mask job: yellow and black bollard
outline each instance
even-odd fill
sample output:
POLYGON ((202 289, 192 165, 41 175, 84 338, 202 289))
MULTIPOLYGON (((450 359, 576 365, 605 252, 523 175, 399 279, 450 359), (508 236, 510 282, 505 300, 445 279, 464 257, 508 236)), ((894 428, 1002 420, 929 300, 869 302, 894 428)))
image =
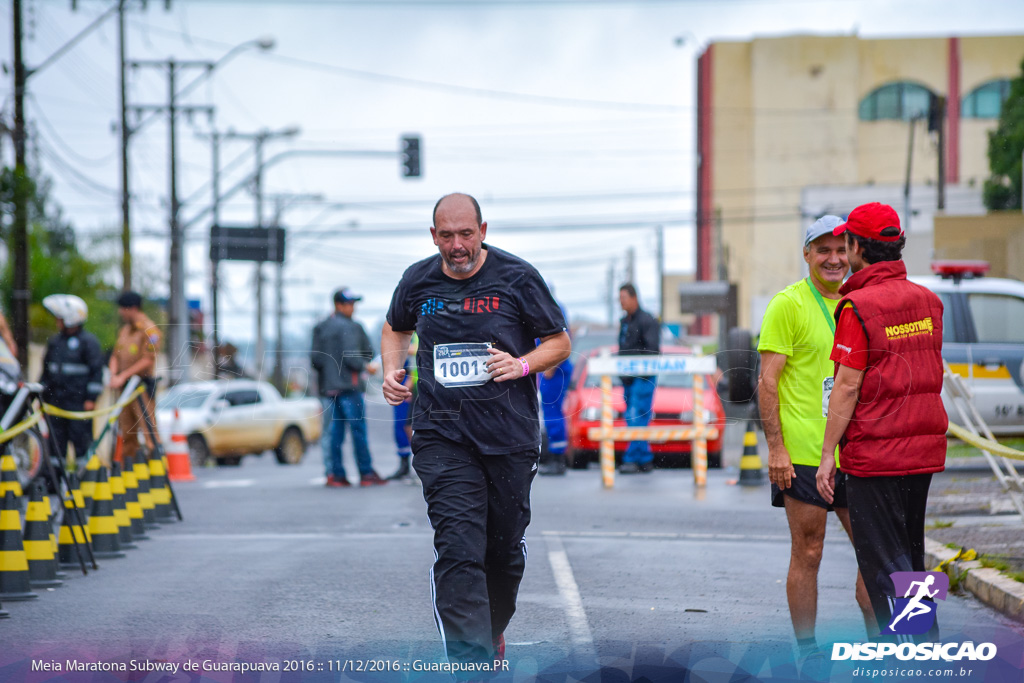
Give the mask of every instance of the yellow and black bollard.
POLYGON ((92 499, 99 476, 99 471, 103 466, 98 455, 94 453, 87 462, 83 472, 80 486, 81 494, 84 500, 84 505, 87 510, 91 509, 92 505, 92 499))
POLYGON ((121 549, 118 526, 114 517, 113 498, 106 468, 101 467, 99 471, 99 478, 95 488, 89 523, 89 529, 92 540, 93 553, 96 558, 106 559, 124 557, 125 553, 121 549))
POLYGON ((134 459, 128 455, 124 459, 124 469, 122 473, 122 478, 126 493, 126 510, 130 521, 130 525, 133 541, 151 539, 146 533, 143 511, 139 499, 139 487, 134 468, 134 459))
POLYGON ((52 536, 49 505, 44 494, 44 483, 38 482, 33 488, 25 516, 24 545, 28 566, 30 585, 35 588, 48 588, 62 586, 63 582, 58 577, 56 556, 52 536))
POLYGON ((138 547, 133 541, 131 530, 131 521, 128 515, 126 504, 126 491, 119 463, 114 462, 111 469, 110 485, 113 502, 114 518, 117 524, 120 544, 122 549, 134 549, 138 547))
POLYGON ((62 524, 58 537, 58 562, 60 567, 69 569, 81 567, 85 574, 85 562, 92 560, 90 553, 89 542, 86 535, 86 529, 78 522, 74 500, 70 497, 64 500, 64 512, 62 524))
POLYGON ((168 482, 165 463, 160 453, 161 449, 157 448, 153 450, 149 457, 150 489, 154 505, 154 511, 158 522, 162 524, 175 521, 173 517, 174 511, 171 504, 171 492, 168 482))
POLYGON ((18 475, 17 462, 11 454, 6 454, 0 457, 0 498, 4 497, 7 491, 11 491, 17 499, 23 495, 23 490, 18 475))
POLYGON ((159 529, 160 525, 157 522, 153 497, 150 487, 150 478, 149 469, 144 455, 139 455, 134 464, 134 470, 138 484, 138 497, 140 505, 142 509, 144 522, 146 529, 159 529))
POLYGON ((758 453, 758 441, 753 420, 747 422, 747 430, 744 437, 744 445, 740 468, 739 485, 754 486, 762 485, 765 481, 762 462, 758 453))
POLYGON ((22 535, 20 514, 17 501, 12 491, 7 490, 3 497, 0 509, 0 600, 19 601, 35 599, 39 596, 31 590, 27 558, 22 535))

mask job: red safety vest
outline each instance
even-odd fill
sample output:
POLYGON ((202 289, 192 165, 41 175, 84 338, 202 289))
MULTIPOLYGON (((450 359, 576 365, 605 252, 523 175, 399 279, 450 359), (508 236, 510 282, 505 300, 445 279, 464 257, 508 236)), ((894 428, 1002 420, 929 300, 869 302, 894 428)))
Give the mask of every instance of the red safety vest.
POLYGON ((837 319, 845 306, 850 303, 866 334, 868 345, 868 360, 856 407, 841 444, 840 462, 842 471, 861 477, 906 475, 938 472, 944 469, 948 420, 941 398, 943 367, 941 355, 943 304, 932 291, 906 280, 906 265, 901 261, 873 263, 851 276, 839 291, 845 296, 836 307, 837 319))

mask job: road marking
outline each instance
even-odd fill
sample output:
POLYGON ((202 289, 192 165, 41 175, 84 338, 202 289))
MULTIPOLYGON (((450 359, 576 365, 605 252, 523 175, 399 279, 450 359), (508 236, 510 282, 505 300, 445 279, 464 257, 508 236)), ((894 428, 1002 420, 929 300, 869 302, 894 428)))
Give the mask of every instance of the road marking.
POLYGON ((565 605, 566 615, 570 630, 573 645, 589 650, 593 649, 593 638, 575 578, 565 550, 560 537, 556 534, 545 534, 545 540, 549 549, 548 555, 556 583, 565 605))
POLYGON ((735 534, 697 533, 637 532, 608 532, 586 531, 581 532, 567 531, 541 531, 542 536, 546 538, 551 536, 587 538, 617 538, 640 539, 691 540, 759 541, 788 541, 791 537, 784 535, 756 534, 747 535, 735 534))
POLYGON ((256 483, 254 479, 239 479, 235 480, 207 481, 202 483, 202 488, 240 488, 252 486, 256 483))

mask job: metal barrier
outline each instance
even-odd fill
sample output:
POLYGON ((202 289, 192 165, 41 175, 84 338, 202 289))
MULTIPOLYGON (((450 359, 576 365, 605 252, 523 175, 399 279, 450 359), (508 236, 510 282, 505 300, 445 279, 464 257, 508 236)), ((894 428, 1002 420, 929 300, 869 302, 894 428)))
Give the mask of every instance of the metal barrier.
POLYGON ((589 359, 589 374, 601 376, 602 409, 601 414, 601 426, 588 429, 588 438, 600 442, 600 461, 604 488, 614 487, 615 471, 614 442, 639 440, 676 441, 692 441, 691 460, 695 485, 702 488, 706 485, 707 463, 707 440, 719 437, 717 427, 707 427, 704 418, 704 375, 715 373, 717 366, 715 356, 673 355, 622 356, 602 355, 589 359), (694 427, 614 427, 612 412, 612 376, 631 376, 676 375, 693 374, 693 405, 694 427))

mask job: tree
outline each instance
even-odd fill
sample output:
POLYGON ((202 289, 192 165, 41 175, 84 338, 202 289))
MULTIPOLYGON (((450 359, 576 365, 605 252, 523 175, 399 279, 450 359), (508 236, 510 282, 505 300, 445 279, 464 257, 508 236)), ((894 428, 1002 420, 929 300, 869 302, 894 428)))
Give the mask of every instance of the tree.
MULTIPOLYGON (((112 347, 115 338, 118 322, 116 302, 117 290, 104 281, 104 275, 116 265, 113 261, 91 260, 78 250, 74 228, 63 219, 61 210, 49 201, 49 181, 35 182, 29 179, 19 179, 12 169, 4 168, 0 173, 0 207, 7 209, 13 201, 16 191, 28 194, 30 295, 29 322, 32 342, 42 343, 57 330, 55 320, 42 306, 41 302, 48 295, 58 293, 74 294, 81 297, 89 307, 89 328, 100 340, 103 347, 112 347)), ((13 259, 9 258, 0 275, 0 289, 3 293, 3 309, 10 312, 13 301, 13 259)), ((9 225, 2 225, 3 239, 10 240, 9 225)))
POLYGON ((991 175, 984 183, 984 201, 987 208, 991 210, 1022 209, 1022 154, 1024 154, 1024 60, 1021 64, 1021 75, 1011 81, 1010 91, 1003 105, 997 128, 989 133, 988 153, 991 175))

